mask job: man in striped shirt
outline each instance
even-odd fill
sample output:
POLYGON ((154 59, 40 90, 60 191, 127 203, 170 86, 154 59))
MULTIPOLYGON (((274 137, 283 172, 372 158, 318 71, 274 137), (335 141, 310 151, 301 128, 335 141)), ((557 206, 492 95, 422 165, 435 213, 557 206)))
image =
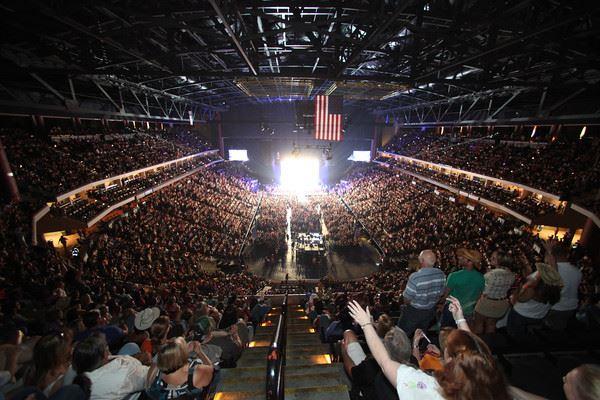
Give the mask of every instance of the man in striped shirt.
POLYGON ((407 335, 412 336, 417 328, 426 331, 435 318, 435 307, 445 291, 446 276, 439 268, 435 267, 436 259, 435 253, 431 250, 425 250, 420 253, 418 257, 420 266, 418 271, 410 275, 405 289, 403 295, 405 304, 403 308, 401 316, 398 322, 398 326, 405 331, 407 335))

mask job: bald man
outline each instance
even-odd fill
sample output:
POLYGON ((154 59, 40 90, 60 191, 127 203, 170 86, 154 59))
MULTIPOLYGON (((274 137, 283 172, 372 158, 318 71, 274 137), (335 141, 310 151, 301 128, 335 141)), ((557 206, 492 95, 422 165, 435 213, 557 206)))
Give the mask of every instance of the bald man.
POLYGON ((411 338, 417 328, 426 331, 429 327, 435 318, 435 307, 445 291, 446 276, 440 269, 435 267, 436 259, 435 253, 431 250, 423 250, 419 255, 419 269, 410 275, 405 289, 403 295, 405 304, 401 315, 397 325, 411 338))

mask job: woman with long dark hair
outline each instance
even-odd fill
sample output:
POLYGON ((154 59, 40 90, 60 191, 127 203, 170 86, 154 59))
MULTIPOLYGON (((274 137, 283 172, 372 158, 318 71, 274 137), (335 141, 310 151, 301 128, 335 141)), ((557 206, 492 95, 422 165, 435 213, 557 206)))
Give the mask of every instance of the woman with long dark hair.
POLYGON ((33 353, 33 367, 30 373, 25 380, 28 385, 33 386, 42 391, 45 396, 49 397, 60 389, 63 385, 64 377, 71 363, 71 356, 72 350, 70 337, 64 333, 60 333, 52 335, 44 336, 36 343, 33 353))
POLYGON ((138 392, 144 389, 146 376, 149 368, 143 365, 137 360, 129 356, 111 356, 104 335, 96 333, 90 336, 76 346, 73 352, 73 368, 77 374, 73 383, 82 387, 89 399, 121 399, 132 393, 138 392))

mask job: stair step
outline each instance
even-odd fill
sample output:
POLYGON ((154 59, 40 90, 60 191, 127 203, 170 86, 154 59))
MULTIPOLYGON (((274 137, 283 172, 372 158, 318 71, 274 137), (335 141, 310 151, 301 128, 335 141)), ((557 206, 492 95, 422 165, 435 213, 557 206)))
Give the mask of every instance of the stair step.
POLYGON ((285 390, 285 400, 330 400, 335 398, 337 400, 349 400, 349 390, 347 386, 343 385, 339 385, 335 386, 313 386, 309 387, 287 388, 285 390))
POLYGON ((347 380, 342 377, 339 373, 339 371, 332 370, 328 375, 318 374, 311 374, 296 376, 285 377, 285 388, 305 388, 313 386, 317 383, 321 387, 333 387, 347 385, 347 380))
MULTIPOLYGON (((338 386, 346 384, 345 380, 340 376, 339 371, 331 370, 329 374, 318 374, 294 375, 285 380, 285 388, 305 388, 313 386, 317 381, 320 386, 338 386)), ((227 390, 219 389, 224 392, 257 392, 265 389, 266 381, 265 373, 261 376, 251 377, 247 377, 242 380, 227 380, 223 386, 227 390)))
POLYGON ((318 337, 318 335, 316 333, 316 332, 309 330, 311 328, 303 328, 303 329, 288 331, 288 337, 293 336, 314 336, 318 337))
POLYGON ((315 354, 325 354, 330 352, 330 348, 327 344, 323 344, 319 343, 312 346, 300 345, 288 344, 286 347, 286 355, 301 354, 306 354, 310 353, 315 354))
POLYGON ((272 340, 271 339, 263 338, 256 338, 249 342, 248 347, 249 348, 268 348, 270 345, 272 340))
MULTIPOLYGON (((348 387, 344 385, 336 385, 338 386, 320 387, 309 387, 287 388, 285 390, 285 396, 286 400, 329 400, 334 398, 337 400, 344 400, 349 399, 348 387)), ((256 392, 217 392, 213 400, 263 400, 265 397, 264 390, 256 392)))
POLYGON ((312 326, 312 322, 311 321, 307 319, 291 318, 289 319, 288 320, 288 325, 301 325, 312 326))
MULTIPOLYGON (((343 364, 336 363, 332 364, 297 365, 292 368, 286 368, 285 373, 286 378, 294 378, 298 376, 313 375, 323 376, 336 375, 340 374, 345 377, 342 365, 343 364)), ((248 379, 253 379, 264 378, 266 374, 266 364, 258 367, 239 367, 227 369, 222 369, 220 372, 221 376, 220 385, 225 385, 232 381, 248 379)))
POLYGON ((313 345, 322 344, 318 335, 312 335, 306 334, 308 335, 290 335, 287 339, 287 343, 295 345, 296 344, 302 344, 313 345))
POLYGON ((220 383, 226 383, 232 380, 248 379, 252 379, 258 377, 265 377, 266 373, 266 364, 259 367, 238 367, 234 368, 222 369, 220 371, 221 378, 220 383))
POLYGON ((286 366, 285 373, 286 379, 288 378, 292 379, 293 377, 305 375, 320 374, 326 375, 331 374, 338 374, 345 377, 342 364, 336 363, 334 364, 325 364, 303 365, 294 366, 293 368, 287 368, 286 366))
POLYGON ((266 353, 265 356, 261 358, 252 358, 243 356, 238 360, 237 364, 237 368, 242 367, 261 367, 266 368, 266 353))
POLYGON ((212 400, 265 400, 265 389, 255 392, 217 392, 212 400))
POLYGON ((286 367, 306 366, 315 365, 324 365, 331 364, 331 359, 330 355, 326 354, 298 355, 292 355, 286 354, 286 367))

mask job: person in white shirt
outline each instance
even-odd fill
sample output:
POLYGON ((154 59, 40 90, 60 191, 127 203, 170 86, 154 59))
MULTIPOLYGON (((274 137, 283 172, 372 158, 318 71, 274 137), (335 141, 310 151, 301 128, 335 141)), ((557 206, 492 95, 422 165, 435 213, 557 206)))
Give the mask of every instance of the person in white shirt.
POLYGON ((545 318, 544 324, 551 329, 561 331, 566 329, 569 321, 574 317, 578 307, 578 292, 582 277, 581 271, 575 266, 569 262, 569 250, 564 246, 554 242, 549 248, 551 254, 550 261, 554 267, 558 270, 563 282, 563 286, 560 295, 560 300, 552 306, 545 318))
POLYGON ((368 307, 364 310, 355 300, 349 303, 350 314, 363 330, 371 353, 383 371, 385 376, 396 389, 398 396, 401 400, 418 400, 467 399, 509 400, 508 388, 504 376, 497 366, 487 345, 478 337, 471 332, 462 312, 460 302, 456 298, 449 296, 450 305, 449 309, 452 314, 459 329, 452 330, 448 335, 444 350, 443 370, 436 372, 434 376, 429 375, 419 369, 393 361, 389 356, 381 340, 376 333, 368 307))
POLYGON ((140 361, 130 356, 111 356, 105 339, 102 334, 93 334, 78 344, 73 351, 73 361, 72 365, 77 375, 72 382, 82 387, 89 395, 90 400, 107 400, 122 399, 131 394, 142 391, 145 387, 149 367, 142 365, 140 361))

